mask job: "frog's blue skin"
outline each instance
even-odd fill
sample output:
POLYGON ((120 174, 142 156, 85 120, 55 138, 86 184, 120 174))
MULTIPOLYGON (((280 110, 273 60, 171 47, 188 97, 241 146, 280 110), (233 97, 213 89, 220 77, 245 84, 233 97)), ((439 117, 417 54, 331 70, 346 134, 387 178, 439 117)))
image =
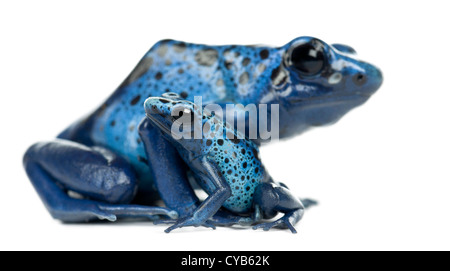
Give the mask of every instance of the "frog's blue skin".
MULTIPOLYGON (((374 66, 357 59, 352 48, 345 45, 330 45, 311 37, 300 37, 281 47, 253 46, 210 46, 167 40, 159 42, 153 46, 119 88, 93 113, 75 123, 60 134, 56 140, 34 144, 25 154, 24 165, 30 180, 53 217, 64 221, 75 222, 102 219, 114 220, 122 216, 157 218, 164 217, 185 217, 197 209, 199 202, 188 182, 182 181, 186 179, 186 165, 176 149, 146 119, 142 105, 148 97, 160 96, 167 92, 175 92, 186 100, 193 101, 194 96, 202 96, 204 104, 216 103, 223 106, 228 103, 253 104, 280 104, 280 139, 288 138, 299 134, 312 127, 332 124, 353 108, 362 104, 378 89, 382 81, 381 72, 374 66), (324 63, 319 71, 313 74, 302 71, 297 68, 300 61, 292 56, 296 49, 311 44, 323 57, 324 63), (154 202, 162 198, 167 208, 153 207, 154 202), (83 198, 77 199, 68 195, 68 191, 77 192, 83 198)), ((212 219, 216 225, 231 225, 243 222, 231 213, 220 210, 212 219)), ((256 138, 255 144, 264 143, 256 138)))
POLYGON ((148 98, 145 103, 145 111, 154 130, 160 130, 163 137, 175 148, 189 168, 200 187, 210 195, 192 214, 179 219, 167 232, 180 227, 189 226, 214 226, 214 221, 208 221, 222 206, 234 214, 245 216, 252 215, 253 220, 237 219, 236 223, 243 224, 247 222, 258 221, 264 218, 271 218, 279 212, 285 213, 284 217, 274 222, 260 224, 254 227, 268 230, 272 227, 288 227, 295 233, 294 225, 303 217, 304 207, 299 199, 291 195, 286 186, 274 182, 265 169, 261 162, 258 148, 256 144, 249 140, 229 125, 225 125, 221 118, 216 117, 210 112, 204 113, 191 102, 181 100, 171 93, 162 98, 148 98), (190 124, 192 128, 184 132, 185 137, 176 141, 172 136, 171 128, 176 121, 190 124), (202 132, 202 139, 193 139, 194 122, 198 123, 198 127, 202 132), (173 118, 180 112, 184 113, 183 118, 173 118))

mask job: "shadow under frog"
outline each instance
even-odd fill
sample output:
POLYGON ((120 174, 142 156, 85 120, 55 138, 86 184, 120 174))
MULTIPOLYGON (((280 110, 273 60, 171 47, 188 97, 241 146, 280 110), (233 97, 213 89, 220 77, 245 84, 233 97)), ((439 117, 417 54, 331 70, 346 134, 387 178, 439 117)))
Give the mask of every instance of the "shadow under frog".
MULTIPOLYGON (((119 217, 145 217, 156 220, 162 216, 172 218, 190 216, 201 204, 186 179, 187 166, 174 146, 158 133, 162 132, 149 124, 142 106, 147 98, 166 96, 173 92, 184 100, 193 101, 195 96, 201 96, 204 104, 257 104, 280 104, 279 137, 283 139, 298 135, 310 128, 334 123, 352 109, 364 103, 382 84, 382 74, 375 66, 356 59, 355 50, 348 46, 339 44, 331 45, 313 37, 300 37, 281 47, 255 46, 211 46, 168 40, 161 41, 154 45, 118 89, 93 113, 73 124, 59 135, 56 140, 38 143, 30 147, 23 158, 26 172, 45 205, 54 218, 70 222, 78 222, 99 219, 115 220, 119 217), (166 208, 152 206, 157 199, 163 199, 166 208), (71 198, 69 191, 78 193, 82 198, 71 198), (171 185, 163 185, 159 178, 171 185), (175 179, 183 175, 183 181, 175 179)), ((222 220, 222 225, 233 225, 245 216, 237 216, 225 210, 219 210, 215 217, 222 220)), ((258 139, 252 141, 257 145, 265 143, 258 139)))

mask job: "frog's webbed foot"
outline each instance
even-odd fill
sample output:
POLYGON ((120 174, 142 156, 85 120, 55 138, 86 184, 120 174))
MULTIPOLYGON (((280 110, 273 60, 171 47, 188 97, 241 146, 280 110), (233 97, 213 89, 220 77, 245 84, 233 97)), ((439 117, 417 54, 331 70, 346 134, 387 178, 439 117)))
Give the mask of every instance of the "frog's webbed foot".
POLYGON ((305 209, 299 209, 285 214, 283 217, 275 221, 271 222, 263 223, 253 226, 254 231, 255 230, 261 228, 265 231, 268 231, 273 228, 284 229, 290 229, 291 232, 295 234, 297 232, 294 226, 301 218, 303 216, 304 210, 305 209))
POLYGON ((152 220, 162 219, 161 217, 178 218, 178 213, 165 208, 134 205, 120 205, 103 203, 89 200, 84 200, 65 198, 59 206, 50 210, 54 217, 65 222, 86 222, 96 220, 107 220, 113 222, 120 218, 140 218, 152 220))
POLYGON ((178 214, 176 211, 161 207, 157 207, 136 205, 122 205, 104 204, 99 204, 99 209, 105 212, 107 212, 119 217, 130 218, 145 218, 153 221, 162 219, 160 217, 167 217, 173 219, 178 218, 178 214))
POLYGON ((191 214, 188 214, 176 221, 174 225, 165 230, 168 233, 179 228, 191 226, 195 227, 204 226, 215 229, 215 225, 211 222, 211 218, 217 213, 223 204, 231 195, 231 189, 221 174, 217 166, 210 157, 206 156, 194 161, 198 164, 198 168, 203 168, 205 174, 204 178, 207 178, 215 187, 215 191, 208 196, 191 214))
POLYGON ((79 222, 87 222, 97 220, 105 220, 113 222, 117 220, 117 216, 111 212, 107 210, 102 210, 96 203, 92 201, 72 199, 68 199, 59 202, 58 206, 53 206, 49 207, 49 211, 54 218, 61 220, 68 223, 79 222))
MULTIPOLYGON (((201 226, 215 229, 217 227, 231 227, 236 225, 241 226, 251 226, 256 222, 260 220, 260 218, 254 215, 250 217, 241 216, 230 213, 225 210, 219 210, 215 215, 199 226, 201 226)), ((169 232, 176 228, 180 228, 186 226, 185 222, 180 223, 179 226, 175 227, 179 221, 175 219, 163 219, 154 221, 154 225, 169 224, 174 224, 174 228, 165 232, 169 232)))
POLYGON ((293 234, 297 233, 296 229, 295 229, 293 224, 290 222, 288 217, 285 216, 273 222, 263 223, 253 226, 253 228, 254 230, 262 228, 264 231, 268 231, 273 228, 284 229, 290 229, 293 234))
POLYGON ((186 217, 176 220, 178 219, 166 219, 154 221, 155 226, 156 225, 167 224, 173 224, 173 225, 166 229, 164 232, 169 233, 174 230, 179 228, 192 226, 195 227, 200 227, 200 226, 213 229, 214 229, 215 231, 216 227, 213 222, 212 222, 208 220, 204 222, 200 222, 191 216, 188 217, 186 217))

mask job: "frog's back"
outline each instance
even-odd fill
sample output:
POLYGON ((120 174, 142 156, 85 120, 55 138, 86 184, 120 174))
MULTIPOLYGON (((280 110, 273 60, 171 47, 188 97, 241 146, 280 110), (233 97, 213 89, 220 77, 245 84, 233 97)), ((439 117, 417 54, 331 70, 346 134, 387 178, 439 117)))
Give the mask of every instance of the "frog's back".
POLYGON ((202 96, 204 103, 235 102, 245 103, 247 101, 255 101, 255 95, 260 96, 261 89, 266 89, 269 84, 271 72, 279 66, 281 55, 277 48, 265 47, 228 45, 222 46, 213 46, 189 43, 171 40, 163 40, 154 45, 141 60, 133 71, 121 85, 111 99, 123 98, 128 101, 138 101, 137 97, 141 96, 143 102, 147 97, 158 96, 169 91, 177 93, 184 99, 193 101, 193 96, 202 96), (270 76, 260 76, 264 74, 270 76))
POLYGON ((223 46, 211 46, 187 43, 171 40, 164 40, 155 44, 141 60, 136 67, 107 101, 94 114, 89 117, 89 138, 94 144, 107 147, 126 157, 139 168, 145 167, 146 157, 144 148, 138 134, 137 127, 145 115, 142 105, 148 97, 160 96, 168 91, 177 93, 184 99, 193 101, 195 96, 201 96, 203 104, 216 103, 220 104, 231 103, 240 103, 245 104, 255 101, 267 87, 270 83, 270 74, 279 62, 281 57, 276 48, 266 47, 242 46, 229 45, 223 46))

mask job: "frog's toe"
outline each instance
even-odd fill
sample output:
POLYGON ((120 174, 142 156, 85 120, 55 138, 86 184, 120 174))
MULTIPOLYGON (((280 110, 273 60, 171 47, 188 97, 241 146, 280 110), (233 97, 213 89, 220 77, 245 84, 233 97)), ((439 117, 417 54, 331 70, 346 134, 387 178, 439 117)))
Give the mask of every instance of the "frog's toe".
POLYGON ((261 223, 263 224, 259 224, 252 227, 253 229, 254 230, 261 229, 261 227, 264 231, 268 231, 273 227, 272 224, 274 223, 261 223))
POLYGON ((159 219, 161 220, 157 220, 153 221, 153 224, 156 225, 162 225, 173 224, 177 222, 177 220, 175 219, 159 219))
POLYGON ((171 220, 166 220, 156 221, 155 225, 156 224, 169 224, 174 222, 174 225, 171 226, 164 231, 167 233, 169 233, 174 230, 177 229, 184 227, 188 227, 192 226, 194 227, 198 227, 202 226, 208 228, 216 229, 216 227, 214 224, 214 222, 210 221, 200 222, 192 217, 187 217, 176 220, 177 221, 171 220))
POLYGON ((170 211, 168 214, 168 216, 172 219, 177 219, 179 216, 178 212, 177 212, 173 210, 174 211, 170 211))
MULTIPOLYGON (((50 211, 53 217, 61 220, 68 223, 86 222, 98 220, 104 220, 114 222, 117 220, 117 216, 111 212, 103 210, 99 208, 94 204, 87 202, 80 201, 75 203, 63 204, 62 203, 63 207, 52 209, 50 211)), ((73 199, 67 202, 75 202, 73 199)))
POLYGON ((174 230, 180 228, 188 226, 193 226, 196 224, 193 224, 190 218, 183 218, 178 220, 175 223, 164 231, 167 233, 169 233, 174 230))
POLYGON ((119 217, 119 218, 123 217, 134 218, 146 218, 150 220, 159 220, 163 217, 169 217, 170 219, 174 219, 178 218, 178 214, 176 211, 165 208, 159 207, 148 206, 134 205, 123 205, 103 204, 99 204, 98 207, 100 210, 106 213, 112 214, 119 217))
POLYGON ((288 219, 284 220, 282 222, 275 226, 275 227, 283 229, 288 229, 294 234, 298 233, 297 232, 295 228, 292 224, 288 219))
POLYGON ((201 226, 213 229, 215 230, 216 229, 216 225, 211 221, 208 221, 204 222, 201 226))
POLYGON ((99 210, 94 210, 96 211, 91 211, 90 213, 95 216, 99 219, 102 220, 106 220, 111 222, 115 222, 117 219, 116 215, 106 212, 99 210))
POLYGON ((268 231, 273 228, 284 229, 289 229, 293 234, 297 233, 296 229, 294 227, 291 222, 287 219, 282 218, 278 220, 273 222, 263 223, 253 226, 252 228, 255 230, 262 228, 264 231, 268 231))

